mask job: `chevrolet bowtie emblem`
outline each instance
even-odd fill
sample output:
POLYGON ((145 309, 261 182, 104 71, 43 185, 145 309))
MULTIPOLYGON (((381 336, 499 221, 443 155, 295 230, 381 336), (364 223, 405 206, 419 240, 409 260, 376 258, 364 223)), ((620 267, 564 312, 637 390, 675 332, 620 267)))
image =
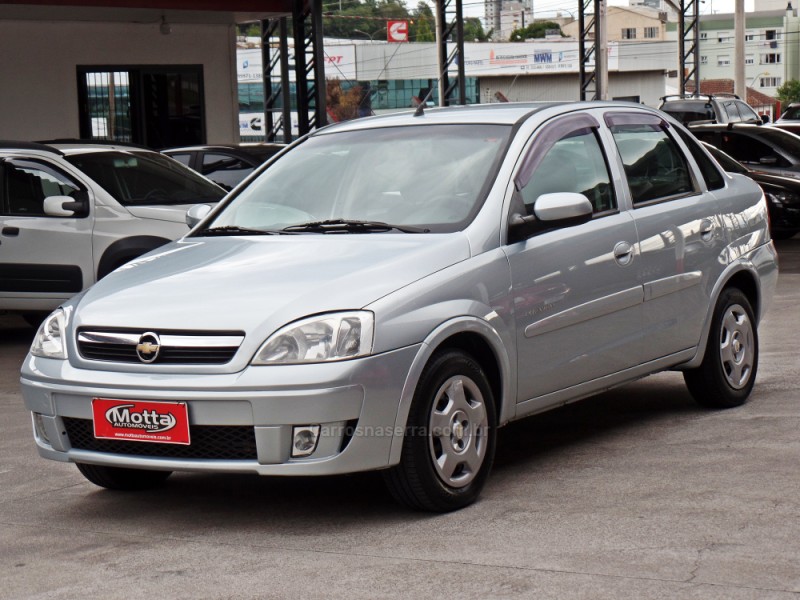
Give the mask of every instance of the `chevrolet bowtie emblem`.
POLYGON ((146 332, 139 338, 139 342, 136 346, 136 353, 140 361, 146 363, 151 363, 155 361, 158 356, 161 346, 159 336, 152 332, 146 332))

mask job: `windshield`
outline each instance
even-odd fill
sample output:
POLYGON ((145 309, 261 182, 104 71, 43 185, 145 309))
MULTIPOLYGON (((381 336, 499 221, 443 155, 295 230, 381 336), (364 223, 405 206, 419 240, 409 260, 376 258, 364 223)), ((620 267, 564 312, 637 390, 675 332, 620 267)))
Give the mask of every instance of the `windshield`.
POLYGON ((224 195, 225 191, 213 183, 173 159, 154 152, 126 151, 104 151, 69 155, 65 159, 92 179, 119 202, 123 205, 155 205, 188 204, 219 201, 224 195))
POLYGON ((763 127, 758 129, 758 136, 762 137, 772 144, 788 153, 795 161, 800 160, 800 137, 792 133, 776 128, 763 127))
MULTIPOLYGON (((282 156, 240 193, 206 228, 232 227, 267 230, 282 230, 288 227, 333 220, 377 222, 435 232, 447 232, 461 230, 477 213, 495 176, 511 130, 510 126, 478 124, 393 127, 367 130, 324 133, 311 137, 282 156)), ((352 227, 336 230, 351 233, 374 232, 376 228, 352 227)), ((321 233, 318 227, 305 229, 294 227, 294 231, 321 233)))
POLYGON ((800 105, 795 106, 790 106, 780 117, 781 119, 794 120, 800 120, 800 105))

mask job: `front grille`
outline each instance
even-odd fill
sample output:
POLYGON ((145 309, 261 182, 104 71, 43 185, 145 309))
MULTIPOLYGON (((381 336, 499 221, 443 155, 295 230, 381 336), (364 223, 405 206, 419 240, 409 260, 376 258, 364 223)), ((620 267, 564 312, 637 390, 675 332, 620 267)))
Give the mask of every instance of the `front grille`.
POLYGON ((241 332, 225 333, 163 332, 156 339, 152 333, 148 333, 145 341, 158 340, 158 352, 154 360, 143 360, 136 348, 144 339, 145 331, 89 330, 83 329, 78 332, 77 344, 81 356, 90 360, 131 363, 162 364, 225 364, 232 360, 244 338, 241 332))
POLYGON ((94 437, 93 424, 92 420, 63 417, 63 421, 71 446, 76 449, 131 456, 140 456, 166 458, 224 460, 257 460, 257 452, 253 426, 190 426, 191 445, 184 445, 99 439, 94 437))

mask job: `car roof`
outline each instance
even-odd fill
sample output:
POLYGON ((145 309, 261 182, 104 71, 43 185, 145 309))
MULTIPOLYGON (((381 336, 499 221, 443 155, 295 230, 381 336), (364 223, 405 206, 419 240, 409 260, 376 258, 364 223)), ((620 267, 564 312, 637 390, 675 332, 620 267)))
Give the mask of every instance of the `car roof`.
POLYGON ((628 109, 641 109, 657 113, 656 110, 643 105, 629 102, 601 102, 595 101, 579 102, 544 102, 496 103, 433 108, 425 108, 423 113, 418 116, 415 110, 356 119, 330 125, 318 131, 324 133, 335 131, 363 130, 381 127, 412 125, 469 124, 485 124, 514 125, 537 113, 553 108, 559 113, 565 113, 583 109, 607 108, 628 109))

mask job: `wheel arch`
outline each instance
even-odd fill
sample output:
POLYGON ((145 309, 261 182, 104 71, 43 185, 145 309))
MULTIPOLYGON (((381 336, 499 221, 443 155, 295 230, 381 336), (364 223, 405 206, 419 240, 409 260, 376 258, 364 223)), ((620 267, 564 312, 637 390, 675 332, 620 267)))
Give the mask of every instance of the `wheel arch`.
POLYGON ((724 290, 734 287, 740 289, 748 299, 756 319, 756 326, 760 320, 762 303, 760 282, 757 270, 750 261, 740 261, 730 265, 718 280, 712 291, 709 304, 696 354, 691 360, 675 367, 680 370, 691 369, 698 367, 704 358, 715 308, 720 296, 724 290))
POLYGON ((472 356, 480 365, 486 374, 492 390, 497 414, 498 425, 502 425, 512 419, 514 414, 516 391, 516 383, 512 376, 510 359, 501 337, 489 322, 475 317, 464 316, 452 319, 442 324, 432 331, 422 344, 410 368, 403 387, 395 421, 395 433, 393 437, 389 460, 390 465, 397 464, 400 460, 403 441, 403 434, 416 388, 423 371, 433 355, 441 350, 450 349, 460 350, 472 356))
POLYGON ((97 280, 101 279, 119 266, 165 244, 170 242, 169 239, 157 236, 134 236, 121 239, 114 242, 107 247, 103 253, 97 268, 97 280))

